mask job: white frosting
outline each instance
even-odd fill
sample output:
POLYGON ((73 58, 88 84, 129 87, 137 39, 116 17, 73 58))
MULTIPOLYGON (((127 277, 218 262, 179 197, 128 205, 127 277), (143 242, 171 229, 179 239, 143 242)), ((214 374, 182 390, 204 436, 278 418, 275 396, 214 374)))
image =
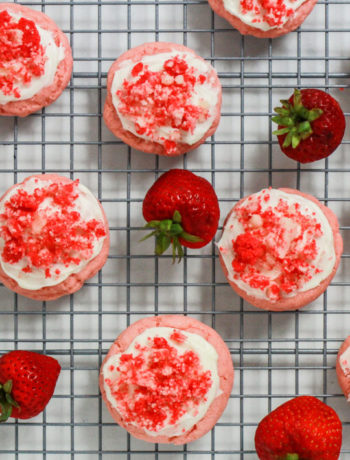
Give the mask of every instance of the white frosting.
MULTIPOLYGON (((313 262, 316 268, 320 270, 319 274, 314 271, 312 278, 304 283, 300 289, 288 294, 284 293, 283 297, 292 297, 301 292, 309 290, 319 285, 322 281, 328 277, 333 269, 336 259, 332 229, 326 217, 317 204, 299 195, 284 192, 277 189, 265 189, 255 194, 251 195, 252 199, 248 201, 248 196, 239 206, 241 207, 254 202, 254 198, 261 196, 265 193, 271 195, 268 201, 261 200, 261 206, 263 211, 270 207, 275 208, 281 198, 290 206, 294 208, 294 204, 298 203, 300 206, 300 213, 306 216, 313 216, 321 226, 322 235, 316 239, 317 255, 313 262)), ((244 233, 243 225, 239 221, 235 212, 232 212, 224 227, 222 236, 218 244, 222 258, 228 271, 228 276, 229 280, 234 282, 237 286, 248 294, 261 299, 272 300, 267 294, 267 290, 262 290, 252 287, 247 283, 238 278, 234 278, 235 272, 232 266, 232 262, 235 257, 232 243, 240 234, 244 233)), ((300 226, 288 218, 284 218, 284 224, 288 231, 285 240, 285 246, 280 248, 276 242, 278 248, 280 257, 287 253, 289 246, 300 233, 300 226)), ((277 266, 270 271, 261 273, 271 280, 278 278, 280 272, 277 266)), ((298 248, 302 252, 307 240, 315 237, 305 232, 302 240, 298 248)), ((255 215, 254 219, 259 220, 259 216, 255 215)))
MULTIPOLYGON (((65 52, 62 46, 58 47, 55 42, 52 32, 44 29, 37 25, 36 26, 41 38, 41 44, 44 48, 47 59, 45 63, 43 76, 37 77, 33 77, 29 84, 16 84, 16 87, 19 89, 20 97, 16 97, 12 94, 8 95, 3 94, 0 89, 0 104, 5 104, 9 102, 29 99, 46 87, 50 86, 54 81, 55 76, 59 63, 65 58, 65 52)), ((17 21, 22 17, 9 12, 10 15, 17 21)))
MULTIPOLYGON (((80 272, 89 262, 99 254, 102 248, 105 237, 101 237, 93 241, 93 248, 91 257, 81 261, 78 265, 74 264, 67 266, 61 263, 53 264, 50 268, 51 277, 46 278, 45 273, 45 269, 41 268, 32 267, 32 272, 26 273, 21 270, 28 265, 27 257, 22 258, 18 263, 5 263, 0 256, 1 267, 7 275, 16 281, 21 288, 32 290, 37 290, 45 287, 57 285, 69 277, 71 274, 80 272), (56 274, 55 270, 59 270, 60 274, 56 274)), ((94 219, 104 223, 104 218, 101 209, 97 200, 91 192, 83 185, 79 183, 76 189, 78 196, 74 203, 74 210, 80 213, 82 220, 88 221, 94 219)), ((5 211, 5 203, 20 189, 24 190, 30 194, 36 189, 45 188, 54 181, 42 181, 32 178, 27 181, 15 187, 6 195, 6 199, 0 203, 0 215, 5 211)), ((42 212, 51 213, 60 212, 61 208, 53 202, 52 198, 47 198, 38 206, 38 216, 42 212)), ((4 240, 0 236, 0 250, 2 254, 4 244, 4 240)), ((0 219, 0 225, 4 224, 0 219)))
MULTIPOLYGON (((210 370, 211 376, 212 384, 206 396, 206 401, 192 409, 181 417, 175 425, 170 425, 167 421, 164 425, 164 427, 157 431, 144 430, 149 436, 165 436, 170 437, 182 435, 187 432, 200 420, 204 417, 209 407, 213 401, 220 393, 220 381, 218 373, 218 355, 214 347, 210 344, 200 335, 187 332, 183 330, 178 331, 187 337, 184 343, 179 343, 169 338, 176 329, 168 327, 154 327, 146 330, 135 338, 123 354, 133 354, 133 356, 137 356, 139 352, 135 348, 136 343, 145 346, 148 342, 148 338, 161 337, 165 338, 172 347, 176 348, 178 354, 182 355, 187 351, 192 351, 198 355, 204 372, 210 370)), ((105 383, 105 379, 109 379, 113 382, 117 378, 118 374, 117 368, 119 364, 121 353, 111 356, 105 363, 102 370, 104 381, 104 388, 106 392, 106 396, 112 407, 120 413, 118 402, 113 396, 109 385, 105 383), (115 368, 112 372, 110 369, 111 365, 115 368)), ((133 424, 137 427, 137 422, 133 424)))
MULTIPOLYGON (((281 23, 278 25, 271 25, 264 19, 264 15, 268 14, 268 12, 262 5, 260 0, 251 0, 252 8, 247 11, 242 10, 241 0, 223 0, 224 6, 227 11, 238 18, 243 22, 249 26, 265 31, 277 28, 281 28, 294 14, 294 13, 290 16, 285 13, 281 15, 281 23)), ((307 0, 282 0, 285 6, 287 11, 291 9, 294 12, 307 0)), ((271 0, 271 5, 278 5, 278 0, 271 0)), ((273 19, 272 12, 270 14, 273 19)))
MULTIPOLYGON (((194 91, 190 103, 196 106, 203 106, 209 109, 209 117, 202 122, 198 122, 193 132, 180 130, 181 137, 180 142, 192 145, 201 139, 211 126, 216 116, 215 108, 217 104, 220 90, 217 86, 213 86, 214 81, 210 81, 203 84, 195 84, 194 91)), ((126 60, 121 64, 121 68, 115 72, 111 88, 112 100, 114 107, 118 114, 124 129, 129 131, 135 135, 146 140, 153 140, 148 135, 141 135, 136 132, 134 122, 123 115, 118 109, 120 102, 117 91, 122 89, 123 80, 132 81, 137 79, 131 76, 131 72, 136 63, 131 60, 126 60)), ((162 70, 164 63, 168 60, 177 56, 185 60, 188 65, 194 67, 198 73, 208 76, 213 69, 208 63, 189 53, 175 51, 168 53, 159 53, 152 55, 144 56, 141 62, 148 67, 150 71, 157 72, 162 70)), ((180 131, 168 126, 161 126, 157 131, 157 137, 168 139, 172 139, 175 131, 180 131)), ((142 120, 138 123, 142 126, 142 120)), ((159 139, 158 143, 162 143, 159 139)))

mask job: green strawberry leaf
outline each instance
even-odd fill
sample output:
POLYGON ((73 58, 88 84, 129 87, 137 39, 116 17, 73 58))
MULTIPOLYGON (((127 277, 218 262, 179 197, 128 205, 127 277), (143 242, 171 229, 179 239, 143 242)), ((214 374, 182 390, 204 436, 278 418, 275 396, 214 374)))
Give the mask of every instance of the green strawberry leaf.
POLYGON ((158 220, 152 220, 148 222, 144 225, 144 228, 155 228, 159 226, 160 225, 160 221, 158 220))
POLYGON ((280 115, 284 116, 288 116, 289 114, 289 110, 283 107, 277 107, 273 109, 275 110, 274 111, 280 115))
POLYGON ((168 236, 164 234, 159 234, 156 238, 156 245, 155 252, 157 255, 161 255, 167 250, 171 243, 171 238, 168 236))
POLYGON ((144 225, 145 229, 151 228, 155 229, 151 233, 142 238, 140 241, 144 241, 149 238, 155 236, 156 240, 155 249, 155 253, 159 255, 163 254, 172 244, 173 263, 178 258, 179 262, 185 253, 179 240, 181 237, 184 241, 193 243, 202 242, 203 239, 195 235, 190 234, 184 230, 181 224, 182 218, 180 212, 176 210, 173 214, 173 219, 165 219, 161 221, 155 220, 150 221, 144 225))
POLYGON ((10 393, 12 390, 13 384, 12 380, 8 380, 3 384, 0 385, 0 422, 5 422, 10 417, 12 413, 13 407, 20 408, 19 404, 14 400, 10 393))
POLYGON ((280 136, 286 134, 283 144, 283 147, 287 147, 291 146, 295 150, 300 144, 300 142, 308 138, 313 132, 311 123, 320 117, 323 113, 322 109, 316 108, 308 109, 302 105, 302 94, 300 90, 295 89, 293 97, 293 104, 285 100, 281 100, 282 107, 277 107, 274 109, 277 115, 271 118, 273 122, 278 124, 281 128, 273 132, 274 135, 280 136))
POLYGON ((156 229, 155 231, 152 232, 148 234, 140 240, 139 241, 141 242, 147 240, 148 238, 152 238, 151 237, 156 235, 157 233, 156 229))
POLYGON ((10 405, 14 407, 19 408, 19 405, 13 398, 9 393, 6 393, 6 400, 10 405))
POLYGON ((183 229, 181 225, 178 223, 174 223, 171 228, 171 235, 176 236, 181 235, 183 233, 183 229))
POLYGON ((171 230, 172 224, 173 223, 171 219, 161 220, 159 227, 161 232, 167 232, 171 230))
POLYGON ((203 240, 203 239, 194 235, 192 235, 188 233, 183 231, 181 235, 180 236, 186 241, 194 243, 198 242, 202 242, 203 240))
POLYGON ((289 147, 291 145, 293 136, 293 133, 289 131, 284 141, 283 146, 284 147, 289 147))
POLYGON ((3 391, 4 389, 5 393, 11 393, 13 384, 12 380, 8 380, 3 386, 3 391))
POLYGON ((179 264, 181 260, 184 255, 184 251, 182 246, 177 238, 175 238, 173 243, 175 254, 175 258, 174 255, 174 251, 173 254, 173 263, 175 263, 176 257, 177 255, 178 261, 179 264))
POLYGON ((323 114, 323 110, 321 109, 313 109, 309 112, 308 117, 308 121, 312 122, 313 121, 317 119, 323 114))
POLYGON ((276 135, 280 135, 287 134, 289 132, 289 128, 283 128, 272 132, 272 134, 276 135))
POLYGON ((292 148, 296 148, 299 144, 301 139, 300 138, 298 135, 294 134, 292 137, 292 148))
POLYGON ((173 215, 172 220, 176 223, 181 223, 182 219, 181 215, 179 211, 175 210, 174 214, 173 215))
POLYGON ((298 125, 297 130, 298 133, 309 133, 311 129, 312 132, 312 129, 309 121, 305 121, 303 122, 302 122, 298 125))

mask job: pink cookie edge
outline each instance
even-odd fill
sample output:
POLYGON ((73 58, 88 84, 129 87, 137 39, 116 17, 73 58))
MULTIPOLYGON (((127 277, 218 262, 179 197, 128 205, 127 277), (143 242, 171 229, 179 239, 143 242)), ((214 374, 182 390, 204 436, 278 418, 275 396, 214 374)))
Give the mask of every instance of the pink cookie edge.
POLYGON ((343 371, 340 364, 340 356, 344 353, 346 349, 350 347, 350 336, 348 336, 342 344, 338 352, 336 362, 336 372, 338 380, 338 382, 343 392, 346 399, 350 396, 350 376, 346 376, 343 371))
MULTIPOLYGON (((114 135, 133 148, 148 153, 167 156, 162 145, 158 143, 145 140, 136 136, 123 128, 120 120, 112 103, 111 88, 115 71, 117 70, 122 62, 129 59, 135 62, 139 61, 144 55, 152 55, 161 52, 170 52, 174 50, 183 51, 193 54, 200 59, 204 60, 191 49, 182 45, 166 42, 151 42, 140 45, 125 52, 113 63, 109 70, 107 80, 107 97, 105 102, 103 116, 105 123, 108 128, 114 135)), ((181 155, 196 148, 200 145, 209 137, 213 135, 216 130, 220 120, 222 97, 221 83, 218 78, 215 69, 212 73, 216 78, 216 85, 220 88, 218 100, 215 110, 216 115, 210 128, 199 141, 192 145, 179 143, 177 152, 170 156, 176 156, 181 155)))
POLYGON ((113 419, 135 437, 151 443, 172 443, 176 445, 184 444, 195 440, 210 431, 222 414, 227 404, 232 389, 234 376, 234 370, 230 352, 223 340, 215 330, 195 319, 186 316, 178 315, 164 315, 162 316, 144 318, 135 322, 121 333, 117 338, 102 363, 100 373, 99 380, 100 390, 104 401, 113 419), (124 422, 117 411, 112 407, 107 398, 103 383, 103 367, 105 363, 110 357, 116 353, 123 352, 128 346, 140 333, 149 328, 150 327, 172 327, 199 334, 209 342, 216 350, 218 354, 218 368, 220 380, 220 388, 222 392, 215 399, 210 406, 204 418, 189 432, 182 436, 178 436, 170 438, 165 436, 149 436, 144 431, 124 422))
MULTIPOLYGON (((228 279, 228 271, 220 252, 219 253, 219 260, 225 276, 232 289, 242 298, 255 307, 271 311, 286 311, 297 310, 312 302, 324 292, 335 275, 339 265, 341 256, 343 249, 343 241, 339 231, 339 226, 337 218, 333 211, 325 206, 312 196, 294 189, 286 188, 280 188, 279 190, 292 194, 297 194, 317 204, 325 215, 333 231, 334 245, 336 260, 332 271, 329 276, 316 287, 307 291, 300 293, 290 299, 285 299, 275 302, 270 302, 264 299, 258 299, 253 296, 249 295, 238 287, 235 283, 228 279)), ((225 219, 223 227, 234 210, 246 197, 244 197, 233 207, 225 219)))
POLYGON ((53 103, 62 93, 68 84, 71 77, 73 66, 73 62, 72 51, 67 36, 58 27, 52 19, 43 13, 15 3, 0 3, 0 11, 6 10, 10 10, 16 13, 21 13, 41 27, 52 32, 55 39, 56 45, 62 45, 65 50, 65 58, 59 63, 53 83, 49 86, 43 88, 35 95, 32 98, 18 101, 12 101, 2 105, 0 103, 0 116, 15 116, 24 117, 41 109, 53 103))
MULTIPOLYGON (((110 238, 109 227, 106 215, 101 203, 97 200, 102 211, 106 232, 106 236, 100 253, 85 266, 80 272, 70 275, 68 278, 57 285, 42 288, 38 290, 29 290, 20 287, 16 281, 11 278, 5 273, 0 264, 0 280, 7 288, 19 294, 32 299, 43 301, 54 300, 65 295, 71 294, 79 290, 83 285, 86 280, 92 277, 102 268, 106 261, 109 253, 110 238)), ((33 175, 26 178, 20 183, 24 183, 32 178, 36 177, 40 180, 49 180, 51 179, 60 182, 71 182, 71 180, 63 176, 55 174, 46 174, 44 175, 33 175)), ((0 199, 1 202, 10 191, 19 184, 15 184, 5 192, 0 199)))
POLYGON ((266 31, 249 26, 237 17, 228 12, 224 6, 223 0, 208 0, 209 3, 214 12, 225 19, 243 35, 251 35, 257 38, 276 38, 287 34, 298 28, 304 21, 311 12, 318 0, 308 0, 297 9, 294 17, 288 20, 282 27, 266 31))

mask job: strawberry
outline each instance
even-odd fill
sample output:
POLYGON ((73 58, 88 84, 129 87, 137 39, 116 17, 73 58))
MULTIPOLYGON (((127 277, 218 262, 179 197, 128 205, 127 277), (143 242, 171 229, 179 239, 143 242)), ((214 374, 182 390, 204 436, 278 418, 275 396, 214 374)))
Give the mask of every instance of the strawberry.
POLYGON ((52 397, 61 368, 57 360, 51 357, 28 351, 16 350, 3 355, 0 359, 0 422, 6 421, 10 416, 16 418, 25 419, 33 417, 42 412, 52 397))
POLYGON ((300 396, 286 402, 269 414, 259 423, 255 436, 255 443, 256 451, 260 460, 338 460, 342 441, 342 423, 334 410, 313 396, 300 396))
POLYGON ((183 254, 183 246, 191 248, 199 248, 208 244, 213 238, 217 230, 220 214, 218 200, 212 185, 205 179, 187 170, 173 169, 161 175, 148 191, 143 202, 143 215, 147 223, 144 228, 154 228, 153 232, 146 236, 143 240, 151 236, 156 235, 156 244, 155 253, 160 256, 171 244, 173 252, 173 262, 178 256, 179 262, 183 254))
POLYGON ((338 146, 341 142, 345 131, 345 118, 342 110, 338 102, 326 92, 316 89, 308 89, 296 90, 289 100, 281 100, 282 106, 274 109, 277 115, 271 119, 279 125, 278 130, 273 133, 277 135, 280 146, 283 152, 289 157, 302 163, 307 163, 319 160, 328 157, 338 146))

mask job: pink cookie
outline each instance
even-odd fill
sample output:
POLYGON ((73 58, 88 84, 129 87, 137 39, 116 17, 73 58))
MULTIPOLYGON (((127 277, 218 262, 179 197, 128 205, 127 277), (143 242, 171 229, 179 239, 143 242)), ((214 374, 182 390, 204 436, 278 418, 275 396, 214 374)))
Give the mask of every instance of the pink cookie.
POLYGON ((0 80, 0 116, 18 116, 23 117, 53 103, 61 94, 71 78, 73 62, 71 49, 67 37, 47 15, 15 3, 0 3, 0 12, 0 74, 4 76, 0 80), (12 41, 8 42, 10 36, 12 41))
POLYGON ((333 278, 339 265, 343 244, 337 219, 334 213, 312 196, 293 189, 282 188, 280 189, 265 189, 241 200, 235 205, 226 218, 222 237, 218 244, 220 262, 227 280, 236 293, 251 304, 259 308, 275 311, 296 310, 313 301, 324 292, 333 278), (267 208, 273 208, 272 214, 267 208), (291 199, 288 195, 294 195, 291 199))
POLYGON ((107 97, 104 109, 104 119, 111 132, 133 148, 149 153, 170 156, 180 155, 196 148, 215 132, 220 119, 221 99, 221 85, 215 70, 192 50, 184 46, 172 43, 158 42, 143 44, 124 53, 115 61, 108 72, 107 89, 107 97), (155 86, 158 92, 155 96, 155 86))
POLYGON ((77 181, 55 174, 29 176, 21 183, 11 187, 0 199, 1 224, 0 239, 3 247, 0 257, 0 279, 6 287, 21 295, 37 300, 52 300, 79 290, 86 280, 94 276, 106 262, 109 249, 109 231, 107 219, 102 206, 89 190, 77 181))
POLYGON ((112 346, 102 364, 100 374, 100 387, 103 398, 111 415, 116 422, 137 438, 154 443, 164 443, 183 444, 196 440, 212 429, 226 407, 233 383, 234 372, 229 350, 219 335, 211 328, 201 322, 189 317, 173 315, 145 318, 134 323, 121 333, 112 346), (133 390, 131 399, 127 389, 131 383, 133 390))
POLYGON ((344 394, 348 402, 350 402, 350 336, 348 336, 341 346, 338 353, 336 364, 336 371, 340 387, 341 387, 344 394))
POLYGON ((249 24, 243 21, 236 15, 225 8, 224 0, 207 0, 216 13, 224 18, 243 35, 251 35, 260 38, 275 38, 288 33, 298 28, 310 13, 318 0, 307 0, 294 10, 292 2, 290 6, 292 9, 288 11, 288 7, 285 7, 285 2, 279 3, 276 1, 272 3, 273 6, 268 11, 264 8, 262 0, 257 0, 250 2, 243 0, 231 2, 240 8, 242 7, 238 5, 246 5, 246 10, 245 14, 249 23, 247 12, 250 15, 249 5, 252 8, 256 7, 258 12, 255 17, 251 19, 249 24), (256 26, 260 23, 265 23, 267 31, 256 26), (281 9, 285 9, 285 12, 281 14, 281 9), (268 18, 266 21, 263 17, 268 18))

